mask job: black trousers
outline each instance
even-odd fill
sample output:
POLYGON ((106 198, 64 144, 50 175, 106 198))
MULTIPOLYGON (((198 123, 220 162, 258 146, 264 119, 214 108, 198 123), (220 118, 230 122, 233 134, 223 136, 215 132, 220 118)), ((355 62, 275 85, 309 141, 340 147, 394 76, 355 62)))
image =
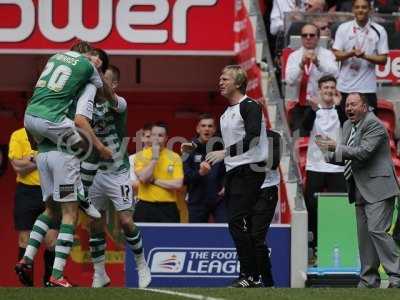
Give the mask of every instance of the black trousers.
POLYGON ((179 223, 180 221, 179 211, 178 210, 175 202, 151 202, 140 200, 135 205, 134 217, 134 221, 136 222, 173 223, 179 223))
POLYGON ((272 273, 272 268, 268 246, 265 240, 268 231, 275 212, 276 207, 278 200, 278 186, 272 186, 261 189, 257 199, 257 201, 252 211, 251 220, 252 227, 251 228, 251 237, 253 244, 258 274, 261 276, 264 286, 273 286, 274 284, 272 273))
POLYGON ((255 254, 255 244, 252 238, 260 235, 265 222, 261 222, 255 214, 256 205, 260 191, 261 186, 265 178, 265 172, 257 172, 253 170, 250 165, 244 165, 235 168, 226 174, 225 191, 229 230, 235 245, 240 263, 241 268, 240 272, 242 276, 251 276, 255 279, 258 275, 257 260, 255 254))
MULTIPOLYGON (((374 114, 376 114, 377 110, 377 97, 376 93, 363 93, 363 94, 367 99, 369 106, 373 107, 374 109, 374 114)), ((345 105, 346 99, 349 94, 350 93, 341 93, 342 97, 341 103, 340 104, 343 110, 344 112, 345 110, 345 105)))
POLYGON ((315 193, 326 192, 346 192, 346 184, 343 173, 327 173, 321 172, 307 171, 307 177, 305 190, 305 200, 308 213, 308 228, 313 234, 314 239, 309 245, 314 248, 317 246, 317 228, 318 218, 317 214, 318 210, 318 206, 317 197, 315 197, 315 193))
POLYGON ((214 223, 226 223, 226 208, 225 201, 222 199, 211 202, 206 202, 206 201, 199 203, 188 203, 189 223, 205 223, 209 222, 210 217, 212 217, 214 223))

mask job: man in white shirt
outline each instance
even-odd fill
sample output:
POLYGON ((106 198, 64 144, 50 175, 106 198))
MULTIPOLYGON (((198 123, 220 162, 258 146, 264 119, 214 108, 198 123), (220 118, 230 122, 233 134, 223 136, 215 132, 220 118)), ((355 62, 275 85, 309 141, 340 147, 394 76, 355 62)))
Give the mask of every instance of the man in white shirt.
POLYGON ((319 28, 312 24, 305 24, 301 31, 302 43, 302 47, 293 52, 289 55, 286 67, 286 81, 289 85, 298 87, 298 98, 300 103, 305 104, 306 100, 318 96, 318 79, 324 75, 333 75, 335 78, 338 74, 338 66, 334 55, 331 51, 321 47, 318 45, 320 34, 319 28))
POLYGON ((315 142, 315 139, 329 137, 336 140, 340 137, 342 126, 346 118, 345 114, 338 102, 336 97, 341 95, 336 91, 336 79, 332 76, 328 75, 320 78, 318 82, 320 99, 310 101, 310 106, 305 110, 302 125, 306 130, 310 131, 310 135, 307 152, 306 169, 306 173, 305 200, 308 212, 308 220, 309 231, 313 233, 313 239, 310 243, 311 249, 317 246, 317 220, 318 204, 314 193, 327 192, 346 192, 346 185, 343 175, 344 167, 327 163, 323 154, 315 142))
MULTIPOLYGON (((338 28, 335 37, 335 41, 332 47, 337 60, 341 62, 341 67, 338 79, 338 89, 342 94, 342 99, 346 99, 348 94, 354 92, 362 93, 366 96, 369 105, 376 109, 377 105, 377 98, 376 94, 377 86, 376 82, 375 65, 385 65, 387 60, 387 55, 389 51, 387 33, 383 27, 376 23, 371 21, 369 17, 372 8, 369 0, 354 0, 352 8, 355 19, 351 21, 343 23, 338 28)), ((344 100, 342 104, 344 108, 344 100)))

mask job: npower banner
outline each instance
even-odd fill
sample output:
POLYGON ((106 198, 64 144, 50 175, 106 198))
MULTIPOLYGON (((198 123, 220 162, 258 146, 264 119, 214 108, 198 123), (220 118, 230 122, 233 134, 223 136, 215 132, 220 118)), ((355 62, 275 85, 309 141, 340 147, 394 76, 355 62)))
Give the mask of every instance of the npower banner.
POLYGON ((86 40, 114 54, 173 54, 234 55, 234 17, 235 7, 234 0, 0 0, 0 53, 50 53, 69 48, 76 39, 86 40))
MULTIPOLYGON (((144 252, 152 274, 152 280, 151 287, 225 287, 238 277, 240 269, 235 248, 228 229, 227 224, 170 224, 138 223, 143 237, 144 252)), ((270 249, 273 277, 277 287, 290 287, 290 226, 282 224, 273 224, 268 232, 267 243, 270 249)), ((126 247, 125 264, 126 287, 137 287, 137 273, 133 255, 130 249, 126 247)))

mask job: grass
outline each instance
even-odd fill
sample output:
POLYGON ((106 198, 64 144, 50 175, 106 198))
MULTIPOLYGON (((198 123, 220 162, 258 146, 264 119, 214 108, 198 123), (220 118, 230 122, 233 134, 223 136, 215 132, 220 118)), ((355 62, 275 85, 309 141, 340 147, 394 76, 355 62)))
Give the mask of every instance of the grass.
MULTIPOLYGON (((342 289, 336 288, 292 289, 240 289, 218 288, 171 288, 170 291, 200 295, 205 296, 197 298, 206 300, 210 297, 214 298, 230 300, 242 299, 249 300, 263 299, 290 300, 295 300, 299 299, 306 300, 362 300, 389 300, 398 299, 400 291, 391 289, 342 289)), ((0 288, 0 299, 15 300, 13 299, 46 300, 50 299, 61 300, 72 300, 76 299, 93 300, 108 300, 129 299, 152 300, 189 299, 191 298, 175 295, 167 295, 144 290, 120 288, 109 288, 101 289, 79 288, 64 289, 58 288, 0 288)))

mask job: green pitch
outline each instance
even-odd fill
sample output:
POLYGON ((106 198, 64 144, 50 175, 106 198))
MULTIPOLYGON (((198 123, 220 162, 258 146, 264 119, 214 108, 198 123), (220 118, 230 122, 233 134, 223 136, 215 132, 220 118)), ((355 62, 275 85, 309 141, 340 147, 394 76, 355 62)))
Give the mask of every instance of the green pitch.
POLYGON ((328 289, 317 288, 313 289, 240 289, 218 288, 206 288, 162 289, 170 294, 166 294, 160 288, 154 291, 150 291, 134 289, 110 288, 99 289, 79 288, 72 288, 68 289, 58 288, 0 288, 0 299, 15 300, 13 299, 45 300, 49 299, 64 300, 84 299, 85 300, 116 300, 121 299, 125 300, 129 299, 152 300, 156 299, 165 300, 176 299, 221 300, 221 299, 230 300, 242 299, 247 300, 265 299, 284 300, 295 300, 299 299, 306 300, 336 300, 340 299, 351 300, 387 300, 399 299, 399 291, 391 289, 328 289))

